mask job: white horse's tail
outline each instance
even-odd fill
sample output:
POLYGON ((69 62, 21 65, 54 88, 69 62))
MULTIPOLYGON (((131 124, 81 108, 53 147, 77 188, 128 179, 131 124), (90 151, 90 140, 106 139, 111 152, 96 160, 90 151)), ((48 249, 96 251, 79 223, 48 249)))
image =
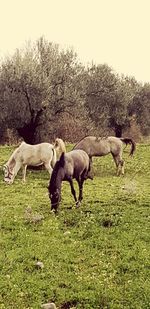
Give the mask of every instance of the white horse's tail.
POLYGON ((59 138, 56 138, 54 143, 54 147, 56 151, 57 156, 58 160, 63 152, 66 153, 66 149, 65 144, 63 140, 59 138))
POLYGON ((51 165, 53 169, 54 167, 54 166, 57 160, 56 151, 54 147, 52 147, 52 158, 51 165))

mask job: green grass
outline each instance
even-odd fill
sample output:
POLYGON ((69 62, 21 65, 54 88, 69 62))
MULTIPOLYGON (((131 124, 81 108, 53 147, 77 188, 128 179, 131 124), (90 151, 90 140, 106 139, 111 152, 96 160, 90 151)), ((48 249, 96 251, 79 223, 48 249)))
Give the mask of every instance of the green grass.
MULTIPOLYGON (((74 203, 69 184, 64 182, 62 188, 62 200, 59 213, 56 217, 50 210, 50 204, 47 189, 49 174, 45 170, 37 171, 27 170, 27 180, 25 185, 21 183, 21 174, 17 175, 14 184, 10 185, 4 184, 2 169, 0 175, 0 216, 1 220, 0 279, 0 289, 1 293, 0 308, 11 309, 39 309, 42 303, 52 301, 61 309, 77 308, 88 309, 108 308, 119 309, 127 308, 132 309, 150 308, 150 252, 149 248, 150 240, 150 209, 150 145, 138 145, 134 158, 128 157, 128 149, 124 150, 125 166, 125 176, 115 177, 115 168, 111 156, 106 156, 102 158, 95 158, 93 166, 95 176, 93 181, 87 180, 84 186, 84 197, 80 209, 70 208, 74 203), (36 264, 39 260, 45 266, 39 269, 36 264)), ((1 146, 0 151, 0 166, 6 162, 15 147, 1 146)), ((71 145, 66 146, 69 150, 71 145)))

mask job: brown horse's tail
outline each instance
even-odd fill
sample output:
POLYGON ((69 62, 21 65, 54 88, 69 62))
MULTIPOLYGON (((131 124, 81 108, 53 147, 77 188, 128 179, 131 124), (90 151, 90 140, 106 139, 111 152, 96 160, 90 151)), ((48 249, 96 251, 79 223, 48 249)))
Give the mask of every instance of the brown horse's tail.
POLYGON ((130 144, 131 146, 130 156, 132 156, 136 149, 136 143, 130 138, 120 138, 122 142, 126 144, 126 145, 130 144))

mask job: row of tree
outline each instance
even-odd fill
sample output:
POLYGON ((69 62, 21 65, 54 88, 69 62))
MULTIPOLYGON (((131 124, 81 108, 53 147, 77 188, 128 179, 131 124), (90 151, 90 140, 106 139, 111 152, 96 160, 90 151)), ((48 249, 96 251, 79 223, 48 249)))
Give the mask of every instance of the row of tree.
POLYGON ((57 136, 67 139, 74 142, 86 134, 105 132, 113 131, 116 136, 120 137, 123 133, 131 124, 131 120, 135 120, 143 135, 150 135, 150 83, 142 84, 136 81, 134 77, 119 76, 107 64, 99 65, 92 64, 86 67, 78 61, 77 54, 72 50, 60 50, 58 45, 48 42, 42 37, 33 44, 28 44, 24 50, 16 50, 15 54, 11 57, 7 58, 1 63, 0 70, 0 142, 2 142, 6 131, 13 129, 28 143, 34 143, 51 140, 57 136))

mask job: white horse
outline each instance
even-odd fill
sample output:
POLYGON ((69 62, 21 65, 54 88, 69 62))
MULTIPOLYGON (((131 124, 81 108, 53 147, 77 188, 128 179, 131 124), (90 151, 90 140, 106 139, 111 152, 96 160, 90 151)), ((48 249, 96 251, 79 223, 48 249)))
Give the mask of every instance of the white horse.
POLYGON ((51 176, 52 171, 57 159, 56 151, 55 146, 61 154, 64 150, 65 145, 64 145, 63 141, 58 139, 59 141, 58 145, 53 145, 49 143, 42 143, 35 145, 31 145, 24 142, 22 142, 18 148, 14 151, 10 158, 4 166, 4 181, 8 183, 8 184, 12 184, 19 170, 22 168, 23 174, 23 180, 25 183, 26 171, 28 165, 33 166, 38 166, 43 164, 51 176))

